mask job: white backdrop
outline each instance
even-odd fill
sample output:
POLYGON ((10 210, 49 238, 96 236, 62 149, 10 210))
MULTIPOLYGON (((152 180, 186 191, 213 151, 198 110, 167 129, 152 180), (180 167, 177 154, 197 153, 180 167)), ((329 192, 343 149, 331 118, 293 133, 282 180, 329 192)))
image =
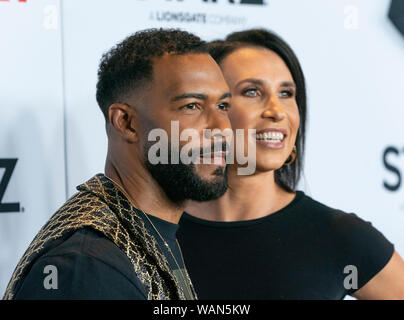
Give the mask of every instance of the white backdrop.
POLYGON ((265 27, 278 33, 292 46, 300 60, 307 79, 309 117, 305 168, 301 188, 310 196, 333 207, 352 212, 369 221, 394 243, 399 253, 404 257, 404 200, 401 179, 404 169, 404 104, 401 97, 404 90, 404 39, 386 17, 390 0, 265 0, 263 4, 244 4, 239 1, 169 0, 10 0, 0 2, 0 181, 4 181, 7 159, 18 159, 0 202, 0 295, 4 291, 15 265, 38 230, 64 201, 75 192, 75 187, 96 173, 103 171, 106 149, 106 140, 103 117, 96 104, 95 89, 97 68, 102 53, 133 32, 150 27, 178 27, 195 33, 207 40, 224 37, 227 33, 253 27, 265 27), (15 212, 1 212, 1 204, 19 203, 19 210, 15 212), (393 147, 386 157, 389 170, 383 162, 383 155, 387 147, 393 147), (393 186, 393 192, 384 187, 384 183, 393 186))

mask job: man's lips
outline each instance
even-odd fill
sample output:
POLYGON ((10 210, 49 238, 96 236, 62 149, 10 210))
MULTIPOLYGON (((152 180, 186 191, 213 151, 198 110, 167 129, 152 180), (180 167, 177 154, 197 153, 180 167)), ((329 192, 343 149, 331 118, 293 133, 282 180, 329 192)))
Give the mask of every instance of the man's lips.
POLYGON ((229 152, 224 151, 220 151, 218 152, 212 152, 202 153, 200 157, 204 160, 202 162, 203 164, 205 160, 210 159, 210 163, 213 164, 225 165, 226 163, 226 157, 228 153, 229 152))

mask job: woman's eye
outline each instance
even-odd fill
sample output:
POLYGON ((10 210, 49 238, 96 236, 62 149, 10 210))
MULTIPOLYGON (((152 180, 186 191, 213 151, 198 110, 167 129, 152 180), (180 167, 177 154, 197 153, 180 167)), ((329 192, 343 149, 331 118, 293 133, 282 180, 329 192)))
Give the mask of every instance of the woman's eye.
POLYGON ((290 90, 284 90, 280 92, 280 97, 285 98, 289 98, 294 97, 294 92, 290 90))
POLYGON ((251 89, 247 89, 243 91, 243 94, 249 97, 255 97, 259 96, 259 92, 258 89, 257 89, 249 88, 251 89))
POLYGON ((229 103, 219 103, 221 104, 217 105, 217 108, 223 111, 228 111, 229 107, 229 103))

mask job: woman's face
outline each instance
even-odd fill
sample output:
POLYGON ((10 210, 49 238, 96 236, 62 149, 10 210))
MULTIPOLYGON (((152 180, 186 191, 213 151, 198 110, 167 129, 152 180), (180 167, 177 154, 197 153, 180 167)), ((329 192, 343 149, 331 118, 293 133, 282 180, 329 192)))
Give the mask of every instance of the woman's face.
POLYGON ((247 155, 247 143, 256 143, 256 170, 259 172, 280 169, 291 153, 295 142, 300 120, 299 113, 295 97, 296 87, 291 74, 285 63, 275 52, 262 48, 240 48, 229 55, 222 61, 221 66, 224 76, 228 83, 232 94, 231 105, 229 116, 233 129, 244 129, 244 151, 247 155), (248 135, 248 129, 256 129, 256 135, 248 135))

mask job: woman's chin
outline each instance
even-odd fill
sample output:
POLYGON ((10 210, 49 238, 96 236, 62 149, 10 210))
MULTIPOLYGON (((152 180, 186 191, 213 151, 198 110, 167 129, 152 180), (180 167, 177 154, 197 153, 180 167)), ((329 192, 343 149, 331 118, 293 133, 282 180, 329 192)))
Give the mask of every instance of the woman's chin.
POLYGON ((281 168, 283 164, 283 162, 281 161, 266 161, 260 162, 262 161, 257 161, 256 167, 256 171, 259 172, 268 172, 277 170, 281 168))
MULTIPOLYGON (((254 167, 256 168, 251 172, 252 173, 247 175, 253 175, 258 173, 262 173, 274 171, 279 169, 282 167, 283 163, 282 161, 257 161, 254 167)), ((230 174, 237 173, 240 168, 244 168, 248 165, 229 164, 227 168, 228 168, 228 171, 230 174)))
MULTIPOLYGON (((245 177, 246 176, 250 176, 258 174, 267 173, 265 172, 269 173, 272 172, 281 168, 281 165, 277 165, 259 164, 257 163, 255 170, 254 170, 249 174, 242 174, 241 176, 245 177)), ((229 168, 229 173, 234 173, 237 175, 239 175, 238 171, 234 171, 244 167, 246 166, 234 166, 233 164, 233 166, 229 168), (236 170, 231 170, 234 169, 236 170)))

